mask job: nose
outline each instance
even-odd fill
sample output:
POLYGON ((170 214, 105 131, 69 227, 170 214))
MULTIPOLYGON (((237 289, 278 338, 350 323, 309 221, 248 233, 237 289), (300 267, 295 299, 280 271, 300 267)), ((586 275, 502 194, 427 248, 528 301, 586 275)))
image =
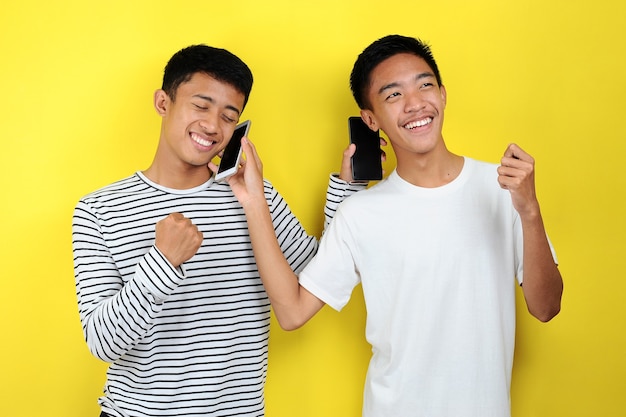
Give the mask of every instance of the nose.
POLYGON ((217 132, 218 126, 218 116, 216 112, 210 111, 205 113, 204 116, 200 121, 200 126, 206 134, 213 134, 217 132))
POLYGON ((405 105, 405 112, 414 112, 419 110, 424 107, 425 103, 422 96, 419 91, 413 91, 413 92, 406 94, 405 105))

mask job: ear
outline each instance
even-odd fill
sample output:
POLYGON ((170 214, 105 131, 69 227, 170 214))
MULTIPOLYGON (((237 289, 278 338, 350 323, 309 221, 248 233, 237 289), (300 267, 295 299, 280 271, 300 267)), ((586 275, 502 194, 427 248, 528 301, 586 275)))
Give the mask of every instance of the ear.
POLYGON ((157 112, 160 116, 164 116, 166 114, 168 106, 169 106, 170 100, 169 96, 166 94, 164 90, 160 89, 155 91, 154 96, 154 106, 157 112))
POLYGON ((379 130, 378 124, 372 110, 362 109, 360 113, 361 118, 366 125, 373 131, 375 131, 379 130))
POLYGON ((440 86, 440 90, 442 97, 442 99, 444 107, 444 109, 447 103, 447 93, 445 88, 446 87, 442 85, 440 86))

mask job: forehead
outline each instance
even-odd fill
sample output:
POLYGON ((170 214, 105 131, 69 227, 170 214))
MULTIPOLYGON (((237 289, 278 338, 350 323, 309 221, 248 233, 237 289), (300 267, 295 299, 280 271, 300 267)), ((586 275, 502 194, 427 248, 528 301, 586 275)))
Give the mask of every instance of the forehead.
POLYGON ((203 100, 208 100, 218 105, 228 107, 233 107, 242 112, 245 99, 244 94, 230 84, 219 80, 205 73, 198 72, 193 74, 189 80, 180 84, 176 94, 177 97, 185 97, 189 99, 196 98, 203 100))
POLYGON ((372 71, 370 75, 370 94, 376 94, 382 88, 387 85, 396 84, 400 85, 415 79, 419 75, 430 75, 434 77, 433 71, 423 58, 413 54, 405 53, 401 53, 388 58, 377 65, 372 71))

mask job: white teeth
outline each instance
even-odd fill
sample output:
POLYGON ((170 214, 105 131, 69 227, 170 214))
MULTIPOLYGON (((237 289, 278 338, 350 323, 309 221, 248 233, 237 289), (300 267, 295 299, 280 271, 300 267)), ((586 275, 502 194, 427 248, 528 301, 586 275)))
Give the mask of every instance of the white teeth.
POLYGON ((202 138, 197 135, 192 133, 191 136, 192 140, 201 145, 207 147, 213 144, 213 142, 211 141, 206 140, 202 138))
POLYGON ((410 129, 423 126, 428 124, 432 122, 433 118, 429 117, 422 120, 419 120, 408 124, 404 126, 405 128, 410 129))

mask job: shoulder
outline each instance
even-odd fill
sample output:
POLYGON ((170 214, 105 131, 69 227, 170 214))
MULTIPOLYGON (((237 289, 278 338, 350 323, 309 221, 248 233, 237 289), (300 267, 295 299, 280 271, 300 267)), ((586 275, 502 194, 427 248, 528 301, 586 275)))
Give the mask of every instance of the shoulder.
POLYGON ((278 191, 276 189, 270 181, 266 179, 263 179, 264 191, 265 195, 267 199, 271 198, 272 196, 279 195, 278 191))
POLYGON ((474 171, 481 173, 486 173, 493 172, 497 170, 498 164, 466 157, 465 158, 465 163, 467 168, 474 171))
POLYGON ((280 205, 286 204, 282 196, 270 181, 264 178, 263 180, 265 197, 269 206, 274 207, 280 205))
POLYGON ((505 206, 512 206, 512 202, 510 196, 510 192, 504 189, 499 185, 498 178, 498 171, 499 164, 467 158, 466 159, 466 165, 468 169, 467 178, 467 183, 468 187, 464 190, 468 193, 475 194, 476 197, 485 201, 498 201, 505 206))
POLYGON ((391 198, 395 195, 392 183, 394 182, 388 177, 367 188, 352 194, 340 203, 339 208, 344 214, 348 212, 357 211, 374 211, 374 208, 379 204, 387 205, 391 198))
POLYGON ((96 197, 113 193, 123 192, 128 189, 139 184, 145 184, 136 173, 132 175, 127 177, 116 181, 95 190, 89 193, 82 198, 96 197))
POLYGON ((464 170, 471 181, 479 181, 486 182, 491 185, 496 185, 498 184, 493 182, 496 181, 498 175, 497 170, 499 165, 494 163, 474 159, 465 157, 465 163, 464 170))
POLYGON ((85 195, 80 199, 86 201, 101 198, 114 194, 125 193, 131 192, 135 188, 143 186, 147 186, 147 184, 141 180, 137 173, 130 176, 119 180, 102 187, 85 195))
POLYGON ((274 191, 275 193, 275 189, 273 185, 269 180, 264 178, 263 181, 264 186, 264 190, 267 192, 270 191, 274 191))

